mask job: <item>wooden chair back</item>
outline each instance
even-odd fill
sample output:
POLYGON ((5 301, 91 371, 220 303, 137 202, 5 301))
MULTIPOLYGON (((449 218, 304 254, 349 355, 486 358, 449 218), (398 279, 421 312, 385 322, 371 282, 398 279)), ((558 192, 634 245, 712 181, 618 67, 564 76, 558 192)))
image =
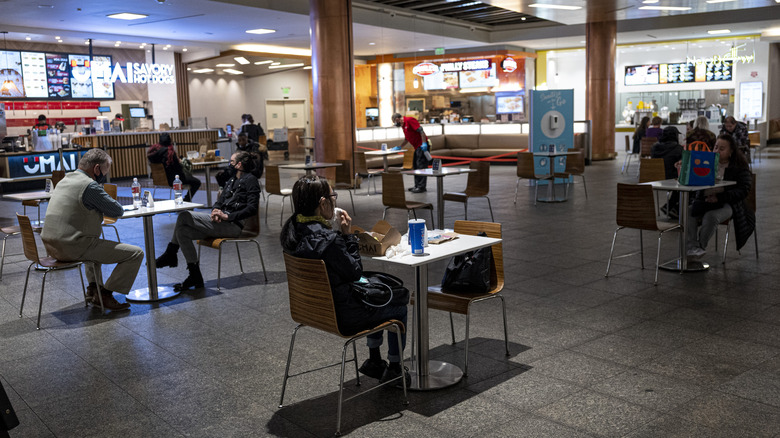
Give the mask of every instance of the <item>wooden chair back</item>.
POLYGON ((746 203, 747 207, 751 209, 754 213, 757 211, 756 198, 756 173, 751 173, 752 184, 750 190, 746 199, 746 203))
POLYGON ((537 179, 537 177, 534 168, 534 163, 533 154, 530 152, 519 152, 517 155, 517 177, 521 178, 530 179, 537 179))
POLYGON ((117 199, 117 185, 115 184, 108 183, 104 183, 103 186, 104 191, 115 200, 117 199))
MULTIPOLYGON (((502 227, 500 223, 459 220, 454 223, 454 232, 461 234, 476 235, 481 232, 485 232, 487 237, 496 238, 502 238, 502 227)), ((504 274, 502 242, 492 245, 493 263, 491 267, 491 290, 487 293, 492 294, 500 292, 503 288, 505 283, 504 274)))
POLYGON ((349 160, 336 160, 341 165, 335 168, 336 174, 335 179, 335 183, 341 188, 353 188, 353 183, 352 162, 349 160))
POLYGON ((291 317, 295 322, 341 336, 337 323, 333 298, 327 272, 324 261, 317 259, 304 259, 283 253, 288 283, 289 301, 291 317))
POLYGON ((489 192, 490 176, 490 162, 486 161, 472 161, 469 168, 477 171, 469 173, 468 174, 467 186, 465 192, 467 196, 476 197, 486 196, 489 192))
POLYGON ((578 150, 579 153, 575 155, 568 155, 566 158, 566 167, 565 172, 572 175, 583 175, 585 170, 584 150, 578 150))
POLYGON ((57 184, 63 179, 65 175, 65 171, 61 170, 54 170, 56 171, 52 171, 51 179, 53 188, 56 188, 57 184))
POLYGON ((265 188, 267 193, 272 194, 283 196, 281 192, 281 188, 280 175, 279 169, 277 165, 266 165, 265 168, 265 188))
POLYGON ((617 188, 617 206, 616 221, 618 226, 644 230, 658 231, 658 229, 653 188, 649 185, 642 185, 618 183, 617 188))
POLYGON ((415 151, 412 147, 411 149, 408 149, 404 150, 403 169, 404 170, 412 170, 414 167, 414 155, 415 151))
POLYGON ((630 141, 630 137, 627 133, 627 135, 625 135, 625 152, 627 153, 631 153, 632 151, 632 146, 630 141))
POLYGON ((36 263, 40 263, 39 255, 37 246, 34 235, 33 229, 29 217, 24 215, 17 214, 17 218, 19 223, 25 257, 30 261, 36 263))
POLYGON ((395 172, 387 172, 382 174, 382 200, 384 206, 394 208, 407 209, 407 204, 405 190, 403 180, 403 174, 395 172))
POLYGON ((360 175, 364 175, 368 174, 368 171, 366 159, 364 151, 355 152, 354 157, 355 174, 360 175))
POLYGON ((653 145, 659 141, 656 137, 643 137, 640 142, 641 147, 640 152, 640 157, 651 157, 651 150, 653 145))
POLYGON ((164 167, 162 163, 150 163, 149 164, 152 176, 152 181, 155 186, 170 187, 164 167))
POLYGON ((644 183, 648 182, 665 180, 666 178, 664 160, 661 158, 640 158, 639 183, 644 183))

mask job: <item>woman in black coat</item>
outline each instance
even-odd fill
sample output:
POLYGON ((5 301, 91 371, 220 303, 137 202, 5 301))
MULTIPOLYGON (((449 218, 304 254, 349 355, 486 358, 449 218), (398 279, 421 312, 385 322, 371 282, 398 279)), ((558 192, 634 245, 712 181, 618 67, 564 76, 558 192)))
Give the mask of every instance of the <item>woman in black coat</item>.
POLYGON ((721 189, 698 191, 689 211, 687 237, 688 246, 687 255, 692 258, 698 258, 704 255, 707 244, 720 223, 728 219, 733 219, 738 250, 744 245, 755 229, 755 215, 744 203, 752 187, 752 178, 747 161, 730 134, 721 134, 716 140, 714 151, 719 154, 719 166, 718 171, 724 181, 736 181, 735 185, 726 186, 721 189))
POLYGON ((184 185, 188 185, 189 189, 187 193, 182 199, 186 202, 190 202, 201 185, 201 180, 184 171, 179 158, 176 153, 175 147, 169 134, 165 133, 160 135, 158 144, 152 145, 147 153, 147 157, 150 162, 163 164, 169 185, 172 186, 177 174, 184 185))

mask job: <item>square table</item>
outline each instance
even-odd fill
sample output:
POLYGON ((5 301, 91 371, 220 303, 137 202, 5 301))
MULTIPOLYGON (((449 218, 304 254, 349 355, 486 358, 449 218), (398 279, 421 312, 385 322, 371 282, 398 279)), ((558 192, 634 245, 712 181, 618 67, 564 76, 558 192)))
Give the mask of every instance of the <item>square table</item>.
POLYGON ((224 165, 229 163, 229 160, 218 160, 198 162, 192 162, 193 168, 203 166, 205 169, 205 187, 207 199, 207 206, 210 207, 212 206, 212 202, 210 186, 210 170, 212 166, 219 166, 224 165))
POLYGON ((709 264, 698 261, 693 261, 689 262, 686 255, 687 251, 687 235, 689 200, 689 195, 691 192, 735 185, 736 181, 722 181, 710 186, 688 186, 680 184, 677 179, 668 179, 665 180, 642 183, 653 186, 653 190, 660 191, 675 191, 680 192, 679 209, 679 223, 682 229, 680 240, 680 245, 681 259, 666 263, 660 266, 661 269, 686 272, 703 271, 709 269, 709 264))
POLYGON ((446 260, 453 256, 499 243, 503 239, 459 234, 457 239, 439 244, 425 247, 425 255, 408 255, 401 257, 374 257, 373 260, 413 267, 415 275, 415 290, 414 319, 416 326, 414 331, 416 351, 414 352, 416 359, 412 365, 411 375, 412 379, 410 389, 419 390, 429 390, 442 388, 453 385, 460 381, 463 375, 462 369, 453 364, 429 359, 429 328, 427 299, 428 289, 428 264, 442 260, 446 260))
POLYGON ((287 164, 279 165, 278 168, 297 170, 305 170, 307 175, 313 174, 314 170, 319 169, 326 168, 337 167, 341 166, 341 163, 315 162, 307 164, 303 163, 293 164, 287 164))
POLYGON ((385 172, 387 172, 389 167, 388 160, 388 156, 392 155, 397 154, 403 153, 403 150, 396 150, 389 149, 385 150, 372 150, 364 152, 365 155, 376 156, 381 156, 383 160, 383 167, 385 172))
POLYGON ((533 152, 533 156, 538 156, 549 157, 549 165, 550 171, 549 175, 554 177, 548 181, 547 198, 540 198, 538 201, 551 203, 556 202, 564 202, 568 200, 565 198, 559 199, 555 197, 554 190, 555 172, 554 167, 554 158, 560 156, 572 155, 579 154, 579 151, 569 150, 564 151, 553 151, 533 152))
POLYGON ((153 216, 157 214, 178 212, 198 208, 204 207, 204 205, 190 202, 184 202, 180 205, 176 205, 174 200, 162 200, 160 201, 155 201, 152 208, 144 207, 134 210, 126 211, 120 219, 127 219, 140 217, 143 218, 143 223, 145 247, 148 287, 130 291, 126 299, 130 301, 155 302, 173 297, 181 293, 167 286, 158 287, 156 271, 156 265, 153 222, 153 216))
POLYGON ((465 173, 476 172, 476 169, 464 168, 446 167, 436 171, 431 168, 401 171, 402 174, 430 177, 436 178, 437 182, 436 188, 437 198, 437 223, 435 226, 440 229, 444 229, 444 215, 443 184, 442 180, 445 176, 461 174, 465 173))
POLYGON ((42 191, 27 192, 7 194, 3 194, 3 198, 19 201, 38 200, 47 200, 51 198, 51 192, 42 191))

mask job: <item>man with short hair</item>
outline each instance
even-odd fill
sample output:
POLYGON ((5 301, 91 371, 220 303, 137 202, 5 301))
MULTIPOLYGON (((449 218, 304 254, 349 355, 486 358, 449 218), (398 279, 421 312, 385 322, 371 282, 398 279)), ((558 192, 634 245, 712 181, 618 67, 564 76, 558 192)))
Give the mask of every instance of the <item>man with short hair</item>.
MULTIPOLYGON (((409 143, 415 148, 413 167, 415 169, 424 169, 428 167, 430 154, 428 153, 429 143, 428 137, 416 119, 411 117, 404 117, 399 113, 395 113, 392 118, 394 125, 402 128, 405 140, 398 148, 402 148, 409 143)), ((409 189, 411 192, 416 193, 426 192, 427 178, 423 176, 414 176, 414 187, 409 189)))
MULTIPOLYGON (((98 271, 102 264, 113 264, 117 265, 108 279, 100 286, 104 308, 112 310, 129 310, 130 304, 117 302, 113 296, 113 292, 127 294, 131 289, 143 259, 143 250, 137 246, 101 239, 103 216, 116 218, 122 216, 124 212, 122 205, 105 192, 101 185, 105 180, 112 164, 112 159, 104 150, 96 148, 88 150, 81 158, 76 171, 68 173, 57 185, 51 196, 41 237, 48 253, 60 261, 79 261, 95 263, 98 271)), ((92 271, 92 265, 87 265, 86 272, 89 283, 87 290, 88 300, 99 305, 100 299, 97 295, 97 286, 101 279, 100 273, 92 271)))

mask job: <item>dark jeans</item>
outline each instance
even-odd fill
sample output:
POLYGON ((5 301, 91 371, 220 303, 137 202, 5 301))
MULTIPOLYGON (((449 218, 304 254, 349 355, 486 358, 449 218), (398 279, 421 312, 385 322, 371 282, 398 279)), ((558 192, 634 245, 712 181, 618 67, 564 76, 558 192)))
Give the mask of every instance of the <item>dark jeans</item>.
MULTIPOLYGON (((391 319, 395 319, 401 321, 406 329, 407 319, 407 306, 403 305, 389 305, 378 309, 367 319, 366 328, 372 328, 384 321, 391 319)), ((388 331, 388 362, 400 362, 402 358, 402 352, 398 352, 398 339, 396 333, 388 331)), ((377 332, 367 336, 367 344, 369 348, 379 348, 383 342, 383 332, 377 332)), ((406 339, 405 331, 401 336, 402 349, 405 349, 406 339)))
MULTIPOLYGON (((414 157, 413 169, 424 169, 428 167, 429 163, 425 156, 425 152, 424 152, 421 147, 416 149, 415 148, 414 157)), ((414 186, 417 188, 426 189, 427 183, 427 177, 421 176, 414 176, 414 186)))

